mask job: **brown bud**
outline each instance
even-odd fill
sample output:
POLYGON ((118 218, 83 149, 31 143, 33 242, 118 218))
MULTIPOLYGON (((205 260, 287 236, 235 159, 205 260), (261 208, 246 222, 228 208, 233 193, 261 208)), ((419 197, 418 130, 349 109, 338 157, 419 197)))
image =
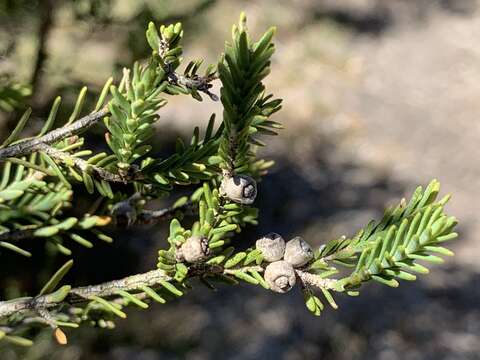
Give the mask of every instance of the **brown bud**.
POLYGON ((265 280, 269 286, 272 291, 280 293, 285 293, 292 289, 296 282, 296 277, 294 269, 292 265, 285 261, 281 260, 279 261, 273 262, 268 265, 265 270, 264 276, 265 280))
POLYGON ((235 202, 240 204, 249 205, 253 203, 256 197, 257 193, 257 188, 255 180, 249 176, 245 175, 236 175, 232 177, 224 177, 221 183, 220 190, 221 195, 235 202))
POLYGON ((192 263, 198 262, 204 260, 208 256, 209 252, 208 243, 208 239, 204 237, 196 236, 191 236, 183 243, 177 251, 177 260, 192 263))
POLYGON ((284 260, 290 263, 294 267, 299 267, 304 265, 310 261, 313 257, 313 251, 310 245, 301 237, 298 236, 287 242, 285 251, 284 260))
POLYGON ((262 254, 264 258, 267 262, 272 262, 277 261, 282 259, 285 251, 285 242, 281 235, 273 232, 264 236, 256 241, 256 248, 261 250, 262 254))

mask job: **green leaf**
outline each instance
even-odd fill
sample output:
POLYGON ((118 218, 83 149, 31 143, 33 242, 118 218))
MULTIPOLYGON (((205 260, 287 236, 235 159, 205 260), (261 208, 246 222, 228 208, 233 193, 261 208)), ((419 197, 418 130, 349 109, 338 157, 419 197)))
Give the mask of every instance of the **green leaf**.
POLYGON ((254 277, 246 273, 241 270, 235 270, 234 272, 233 270, 233 275, 239 279, 254 285, 258 285, 259 283, 259 281, 254 277))
POLYGON ((0 203, 4 201, 9 201, 17 198, 23 195, 24 193, 24 191, 20 190, 13 190, 5 189, 7 190, 0 191, 0 203))
POLYGON ((269 289, 269 286, 259 272, 255 270, 250 269, 249 271, 252 275, 258 282, 260 285, 266 289, 269 289))
POLYGON ((42 157, 52 169, 55 174, 60 180, 67 188, 71 188, 70 184, 67 180, 63 173, 56 163, 50 156, 43 152, 40 153, 42 157))
POLYGON ((12 143, 13 142, 18 138, 18 136, 25 126, 32 112, 32 108, 28 108, 24 113, 20 119, 16 126, 12 132, 8 137, 2 144, 1 147, 5 147, 12 143))
POLYGON ((183 295, 183 294, 184 293, 179 290, 173 285, 167 281, 163 280, 159 280, 160 284, 167 290, 174 295, 179 297, 183 295))
POLYGON ((2 247, 15 252, 23 256, 27 257, 31 257, 32 255, 31 253, 12 244, 7 242, 1 241, 0 242, 0 247, 2 247))
POLYGON ((151 288, 147 286, 143 286, 139 288, 144 291, 147 295, 151 297, 151 298, 159 303, 164 304, 166 301, 151 288))
POLYGON ((74 226, 78 221, 79 220, 73 217, 70 217, 59 223, 55 225, 55 227, 63 231, 68 230, 74 226))
POLYGON ((82 172, 82 178, 88 193, 91 194, 95 193, 94 192, 94 185, 93 178, 86 172, 82 172))
POLYGON ((79 93, 75 104, 74 109, 67 122, 67 124, 70 124, 77 119, 80 114, 83 107, 87 91, 87 87, 83 87, 79 93))
POLYGON ((89 241, 85 239, 81 236, 77 234, 72 234, 74 233, 70 234, 69 233, 69 237, 76 242, 83 246, 87 248, 92 248, 93 246, 93 244, 89 241))
POLYGON ((240 252, 238 253, 228 260, 226 262, 224 266, 224 268, 228 269, 236 265, 242 261, 248 255, 244 252, 240 252))
POLYGON ((398 281, 388 276, 380 275, 372 275, 372 279, 390 287, 398 287, 399 285, 398 281))
POLYGON ((33 235, 39 237, 50 237, 58 233, 59 232, 59 228, 57 226, 53 225, 52 226, 48 226, 40 228, 36 230, 35 231, 33 235))
POLYGON ((186 277, 188 273, 188 268, 182 263, 176 263, 175 266, 176 272, 174 278, 177 282, 182 282, 186 277))
POLYGON ((40 136, 45 135, 52 127, 56 119, 56 117, 59 107, 61 103, 61 97, 57 96, 55 99, 51 109, 48 117, 39 134, 37 135, 40 136))
POLYGON ((125 313, 108 301, 98 296, 94 295, 93 294, 90 298, 94 301, 104 306, 105 309, 113 313, 119 317, 123 319, 127 317, 126 313, 125 313))
POLYGON ((21 346, 28 347, 33 345, 33 341, 30 340, 19 336, 9 335, 4 335, 1 339, 15 345, 21 346))
POLYGON ((71 285, 64 285, 54 292, 49 294, 45 294, 46 298, 47 296, 47 301, 52 302, 58 303, 63 301, 69 293, 71 289, 71 285))
POLYGON ((57 271, 43 287, 39 293, 39 295, 43 295, 52 292, 71 268, 73 265, 73 260, 69 260, 58 270, 57 271))
POLYGON ((108 78, 102 90, 95 107, 94 111, 99 111, 102 107, 104 104, 105 100, 108 95, 109 90, 111 85, 113 81, 113 78, 111 77, 109 78, 108 78))
POLYGON ((133 303, 143 309, 147 309, 149 306, 148 304, 142 301, 133 295, 126 291, 122 290, 117 290, 116 293, 123 297, 127 300, 133 303))
POLYGON ((89 229, 97 225, 98 220, 98 216, 88 216, 88 215, 84 217, 78 224, 83 230, 89 229))

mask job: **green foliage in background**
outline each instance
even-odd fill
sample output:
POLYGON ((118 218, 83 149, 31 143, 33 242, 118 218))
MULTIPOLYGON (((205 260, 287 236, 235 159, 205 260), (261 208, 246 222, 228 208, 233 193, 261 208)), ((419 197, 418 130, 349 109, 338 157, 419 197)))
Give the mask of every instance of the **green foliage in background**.
MULTIPOLYGON (((81 88, 71 114, 65 118, 58 116, 62 98, 56 98, 40 130, 25 136, 32 110, 27 109, 12 132, 0 146, 1 173, 0 188, 0 256, 31 256, 27 239, 41 240, 66 257, 71 257, 70 241, 92 248, 97 240, 112 242, 107 225, 120 227, 170 220, 170 229, 165 248, 159 250, 157 267, 148 272, 100 284, 77 287, 60 284, 74 263, 69 258, 36 295, 28 297, 8 299, 0 302, 0 340, 23 346, 31 345, 32 328, 50 327, 58 343, 65 344, 67 340, 64 330, 85 324, 112 329, 116 318, 126 318, 129 305, 145 309, 153 302, 162 303, 187 295, 197 280, 213 289, 217 283, 235 284, 243 282, 282 294, 296 288, 304 295, 306 307, 315 315, 320 315, 326 302, 337 309, 334 297, 341 293, 357 297, 363 284, 371 280, 396 288, 401 280, 414 281, 417 274, 429 273, 426 264, 443 262, 441 255, 452 255, 443 242, 456 238, 456 219, 443 213, 448 196, 437 201, 440 185, 434 180, 424 189, 418 187, 409 201, 403 200, 397 206, 386 210, 384 218, 377 222, 373 221, 351 238, 343 237, 328 242, 317 249, 312 249, 307 241, 297 237, 287 242, 278 234, 269 234, 258 240, 256 246, 238 251, 242 229, 257 224, 259 210, 253 206, 257 192, 257 185, 273 162, 257 157, 257 148, 266 145, 261 135, 275 135, 282 126, 270 118, 281 108, 281 101, 267 92, 262 81, 270 72, 271 58, 274 53, 274 27, 254 41, 247 29, 246 18, 243 13, 217 64, 203 67, 201 60, 192 60, 183 68, 182 48, 183 28, 180 23, 157 27, 151 22, 146 31, 146 39, 151 51, 150 56, 124 69, 120 80, 108 79, 93 108, 85 109, 87 88, 81 88), (217 126, 213 114, 209 119, 204 134, 196 127, 188 144, 178 139, 174 153, 161 158, 154 156, 151 151, 159 118, 169 96, 189 96, 198 101, 222 101, 223 117, 217 126), (184 185, 193 185, 196 189, 189 195, 176 199, 172 208, 146 211, 145 204, 156 199, 173 195, 173 191, 184 185), (80 184, 97 199, 81 218, 69 216, 67 210, 80 200, 74 184, 80 184), (106 151, 93 152, 82 135, 92 127, 103 129, 106 151), (212 84, 218 77, 221 83, 220 97, 211 92, 212 84), (193 221, 184 221, 188 213, 193 213, 193 221)), ((9 96, 1 99, 10 104, 9 96)))

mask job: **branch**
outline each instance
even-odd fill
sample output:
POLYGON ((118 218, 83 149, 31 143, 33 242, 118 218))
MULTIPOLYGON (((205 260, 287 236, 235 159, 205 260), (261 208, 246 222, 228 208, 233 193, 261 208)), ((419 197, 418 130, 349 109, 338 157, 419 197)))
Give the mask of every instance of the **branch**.
POLYGON ((38 151, 38 147, 42 145, 48 145, 77 134, 87 129, 109 114, 109 110, 105 108, 90 114, 70 124, 51 131, 44 135, 36 138, 23 140, 13 145, 0 149, 0 161, 2 161, 9 157, 17 157, 29 154, 33 152, 38 151))
POLYGON ((20 298, 8 301, 0 302, 0 318, 9 316, 20 311, 52 308, 60 305, 61 303, 76 304, 90 301, 93 296, 104 297, 115 295, 119 290, 128 291, 140 289, 141 287, 158 285, 162 281, 170 281, 173 279, 166 274, 164 270, 159 269, 126 277, 122 279, 107 282, 95 285, 80 287, 71 289, 66 297, 60 301, 56 297, 49 294, 34 297, 20 298))
MULTIPOLYGON (((151 270, 151 271, 130 276, 124 278, 95 285, 73 288, 68 291, 68 296, 59 298, 56 292, 34 297, 26 297, 0 302, 0 318, 9 316, 20 311, 35 311, 38 313, 39 309, 47 309, 56 307, 66 303, 72 305, 88 302, 93 300, 97 297, 103 298, 118 295, 119 291, 130 291, 141 290, 145 287, 154 287, 164 282, 174 280, 171 276, 167 275, 165 271, 161 269, 151 270)), ((192 267, 189 272, 191 278, 209 274, 227 274, 231 271, 220 266, 213 265, 211 266, 203 266, 198 268, 192 267)), ((264 270, 260 267, 251 267, 259 271, 264 270)), ((137 294, 137 298, 142 298, 143 293, 137 294)))

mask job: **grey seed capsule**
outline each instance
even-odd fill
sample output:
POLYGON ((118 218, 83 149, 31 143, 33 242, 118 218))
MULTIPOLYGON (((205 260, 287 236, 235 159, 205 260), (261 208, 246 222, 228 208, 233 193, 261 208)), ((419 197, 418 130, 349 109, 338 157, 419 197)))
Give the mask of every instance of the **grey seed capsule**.
POLYGON ((137 216, 136 208, 132 205, 130 201, 126 200, 114 205, 111 211, 111 213, 116 225, 120 227, 128 227, 134 224, 136 220, 137 216))
POLYGON ((191 263, 199 262, 207 258, 209 252, 208 245, 208 239, 204 237, 196 236, 191 236, 181 245, 176 254, 177 260, 181 261, 185 261, 191 263))
POLYGON ((270 263, 266 268, 264 275, 265 280, 269 286, 272 291, 280 293, 285 293, 292 289, 296 282, 296 277, 294 269, 292 265, 285 261, 281 260, 270 263))
POLYGON ((313 251, 310 245, 301 237, 298 236, 287 242, 284 256, 284 260, 290 263, 294 267, 299 267, 304 265, 308 263, 314 256, 313 251))
POLYGON ((256 241, 256 248, 261 250, 262 254, 266 262, 272 262, 277 261, 282 259, 285 251, 285 242, 281 235, 273 232, 264 236, 256 241))
POLYGON ((255 180, 249 176, 245 175, 236 175, 232 177, 224 177, 221 183, 220 190, 221 195, 235 202, 240 204, 249 205, 253 203, 256 197, 257 193, 257 186, 255 180))

